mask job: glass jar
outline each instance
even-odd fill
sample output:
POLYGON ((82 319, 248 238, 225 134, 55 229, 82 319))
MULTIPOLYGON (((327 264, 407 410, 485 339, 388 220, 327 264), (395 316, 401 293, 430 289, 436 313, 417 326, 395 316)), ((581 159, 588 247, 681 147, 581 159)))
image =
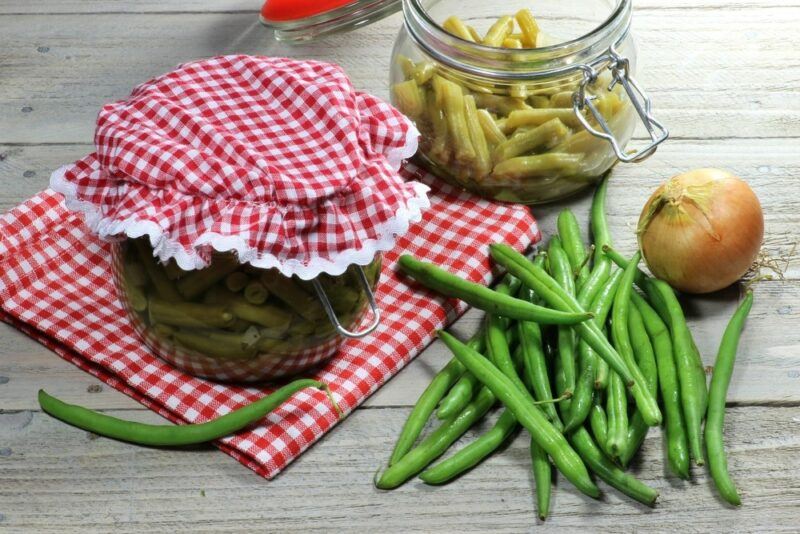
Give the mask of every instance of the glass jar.
POLYGON ((278 378, 298 373, 331 358, 347 337, 362 337, 377 327, 379 317, 373 295, 379 279, 382 256, 378 255, 363 269, 353 264, 340 276, 324 274, 310 281, 282 276, 277 269, 262 269, 240 264, 234 253, 214 253, 208 266, 200 270, 184 271, 172 260, 163 265, 155 257, 147 237, 116 242, 112 248, 113 277, 121 300, 138 332, 150 348, 162 359, 194 375, 224 381, 252 382, 278 378), (368 327, 359 332, 350 331, 361 323, 369 306, 375 318, 368 327))
POLYGON ((635 83, 636 49, 630 30, 631 0, 555 0, 491 2, 484 0, 403 0, 405 23, 396 40, 392 56, 390 81, 392 103, 413 120, 422 134, 417 158, 432 172, 452 184, 496 200, 533 204, 560 199, 587 187, 619 161, 640 161, 652 154, 669 133, 651 114, 649 100, 635 83), (640 119, 651 137, 649 143, 634 153, 625 149, 640 119), (531 7, 535 9, 535 20, 519 11, 531 7))
POLYGON ((288 42, 304 42, 329 34, 349 31, 384 18, 400 9, 400 0, 266 0, 261 10, 260 17, 261 23, 272 29, 276 40, 288 42))

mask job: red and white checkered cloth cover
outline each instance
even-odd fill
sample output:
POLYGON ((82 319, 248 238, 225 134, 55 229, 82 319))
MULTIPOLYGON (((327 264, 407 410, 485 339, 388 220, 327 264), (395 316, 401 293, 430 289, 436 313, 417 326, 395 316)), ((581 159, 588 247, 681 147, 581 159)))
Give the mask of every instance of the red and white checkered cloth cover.
MULTIPOLYGON (((176 423, 208 421, 269 393, 271 388, 219 384, 182 373, 154 356, 140 341, 116 296, 110 274, 109 244, 94 237, 80 215, 65 209, 61 195, 47 190, 0 217, 0 319, 14 325, 75 364, 176 423)), ((435 262, 473 281, 489 282, 492 276, 487 245, 497 241, 506 242, 521 250, 540 238, 536 225, 526 207, 491 203, 432 182, 433 178, 410 164, 400 174, 432 185, 431 206, 420 223, 415 224, 384 257, 385 264, 376 299, 385 317, 377 330, 363 340, 348 340, 334 358, 307 375, 328 383, 345 413, 352 411, 430 343, 436 330, 445 327, 466 309, 464 303, 435 296, 396 271, 396 259, 404 252, 435 262)), ((322 391, 306 390, 297 394, 257 426, 216 443, 220 448, 261 475, 270 479, 338 422, 336 416, 322 391)))
POLYGON ((416 152, 418 133, 411 122, 396 109, 375 97, 355 91, 341 67, 321 62, 238 55, 217 57, 186 64, 136 87, 127 99, 104 106, 98 116, 95 137, 95 153, 54 173, 50 186, 67 196, 67 207, 85 212, 88 226, 102 238, 149 236, 156 253, 164 261, 172 257, 186 270, 207 266, 212 248, 222 251, 236 250, 241 261, 262 268, 279 268, 284 275, 311 279, 323 272, 338 276, 351 264, 367 265, 377 252, 393 248, 396 235, 403 233, 427 205, 425 186, 402 180, 397 172, 401 162, 416 152))

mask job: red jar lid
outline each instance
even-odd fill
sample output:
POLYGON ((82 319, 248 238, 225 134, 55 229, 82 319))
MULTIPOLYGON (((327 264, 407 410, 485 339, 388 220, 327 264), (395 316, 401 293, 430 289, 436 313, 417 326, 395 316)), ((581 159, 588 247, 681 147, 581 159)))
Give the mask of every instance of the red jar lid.
POLYGON ((266 20, 279 22, 294 21, 322 14, 342 7, 347 5, 356 3, 356 0, 267 0, 263 6, 261 12, 262 17, 266 20))

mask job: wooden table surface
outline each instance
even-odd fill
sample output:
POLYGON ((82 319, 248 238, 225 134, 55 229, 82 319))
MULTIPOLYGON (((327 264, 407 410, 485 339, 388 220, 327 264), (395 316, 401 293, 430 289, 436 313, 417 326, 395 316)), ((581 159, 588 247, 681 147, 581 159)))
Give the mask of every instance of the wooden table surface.
MULTIPOLYGON (((283 531, 327 528, 343 531, 528 531, 545 529, 798 531, 800 525, 800 265, 796 258, 788 263, 785 280, 759 283, 730 389, 726 436, 731 471, 745 502, 738 511, 724 506, 715 495, 706 472, 697 468, 691 482, 681 482, 665 472, 660 432, 651 431, 633 471, 662 492, 654 511, 638 505, 606 486, 602 503, 586 499, 560 477, 554 495, 552 517, 544 525, 536 521, 525 437, 455 483, 438 489, 414 481, 391 493, 376 491, 371 477, 385 461, 411 405, 448 356, 437 342, 275 480, 267 482, 211 446, 188 451, 153 450, 97 438, 41 414, 35 392, 42 387, 62 398, 119 416, 154 422, 160 418, 9 327, 0 325, 0 530, 9 532, 57 530, 94 531, 283 531)), ((0 1, 0 210, 7 210, 46 186, 51 171, 90 152, 96 113, 102 104, 126 96, 134 85, 188 60, 224 53, 247 53, 317 58, 342 64, 358 88, 386 97, 390 48, 402 17, 398 14, 356 32, 294 48, 276 43, 256 19, 257 0, 186 0, 181 2, 92 0, 0 1)), ((650 92, 658 114, 671 129, 672 139, 643 165, 618 165, 609 191, 610 219, 617 246, 628 254, 634 249, 633 228, 641 206, 656 184, 679 171, 701 166, 724 166, 749 181, 762 201, 766 217, 766 251, 775 256, 788 254, 800 235, 800 3, 796 0, 642 0, 635 2, 634 28, 640 48, 640 81, 650 92)), ((711 365, 723 327, 736 303, 736 290, 686 301, 688 315, 706 364, 711 365)), ((589 197, 584 195, 564 203, 533 210, 546 234, 553 230, 555 213, 569 204, 585 224, 589 197)), ((481 315, 470 311, 454 328, 465 335, 473 331, 481 315)))

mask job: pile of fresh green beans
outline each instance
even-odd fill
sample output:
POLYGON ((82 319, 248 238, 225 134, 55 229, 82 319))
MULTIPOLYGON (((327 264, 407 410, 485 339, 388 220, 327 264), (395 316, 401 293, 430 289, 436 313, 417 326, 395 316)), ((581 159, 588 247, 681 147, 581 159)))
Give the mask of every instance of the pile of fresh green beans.
POLYGON ((665 425, 667 464, 677 477, 688 479, 691 458, 698 465, 704 464, 702 422, 708 412, 705 439, 711 473, 721 494, 729 503, 740 504, 738 494, 728 475, 722 439, 725 398, 739 336, 753 296, 749 293, 725 333, 709 395, 702 363, 674 291, 669 286, 639 270, 639 253, 627 260, 613 250, 605 212, 606 180, 596 190, 590 217, 594 243, 587 249, 575 216, 566 209, 557 218, 558 233, 530 259, 504 244, 491 245, 491 257, 509 273, 494 289, 465 281, 441 268, 404 255, 399 262, 403 271, 425 286, 447 296, 459 298, 487 313, 484 326, 466 345, 445 331, 438 335, 455 356, 426 388, 401 431, 388 465, 376 479, 377 488, 394 489, 417 474, 427 484, 443 484, 481 463, 522 427, 529 432, 538 516, 544 520, 550 511, 551 463, 582 492, 596 499, 600 493, 590 473, 639 502, 653 506, 659 493, 626 472, 651 426, 665 425), (445 459, 435 463, 472 425, 484 418, 498 401, 505 408, 488 431, 445 459), (434 415, 441 422, 428 436, 421 436, 434 415))
MULTIPOLYGON (((166 263, 158 262, 146 237, 122 242, 118 284, 121 296, 131 311, 132 317, 148 335, 163 343, 219 360, 244 360, 263 353, 285 356, 325 342, 333 337, 336 333, 311 283, 295 277, 285 277, 275 269, 261 269, 239 263, 234 253, 215 253, 206 268, 185 272, 172 260, 166 263)), ((352 266, 340 276, 320 275, 319 280, 341 323, 347 328, 352 326, 359 318, 366 305, 366 294, 361 285, 356 266, 352 266)), ((380 273, 381 260, 379 256, 363 269, 373 289, 380 273)))

